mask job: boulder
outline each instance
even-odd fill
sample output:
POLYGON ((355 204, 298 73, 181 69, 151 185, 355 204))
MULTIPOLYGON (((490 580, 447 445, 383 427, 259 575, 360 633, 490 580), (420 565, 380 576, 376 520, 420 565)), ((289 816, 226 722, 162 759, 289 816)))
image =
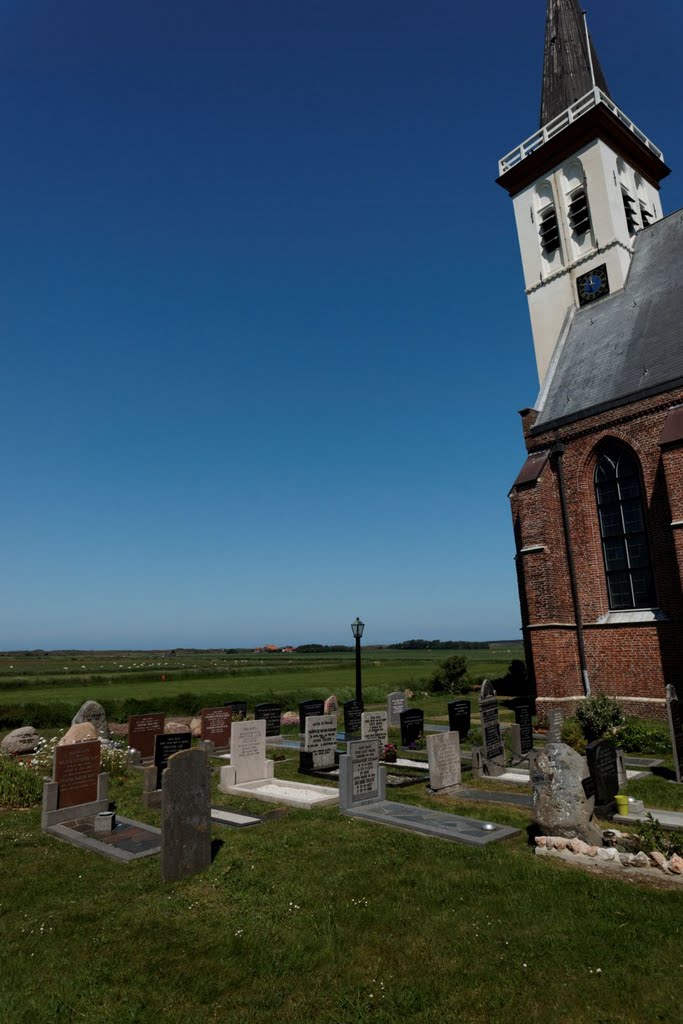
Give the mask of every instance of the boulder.
POLYGON ((679 874, 683 874, 683 858, 677 854, 673 854, 669 861, 669 870, 674 873, 679 874))
POLYGON ((339 707, 336 695, 331 695, 324 701, 324 715, 337 715, 339 707))
POLYGON ((195 717, 190 721, 189 729, 194 737, 201 737, 201 717, 195 717))
POLYGON ((5 754, 20 755, 32 753, 36 751, 41 741, 41 737, 34 728, 30 726, 26 726, 14 730, 7 734, 0 744, 0 751, 5 754))
POLYGON ((282 725, 297 726, 299 725, 299 716, 296 712, 288 711, 283 714, 281 718, 282 725))
POLYGON ((190 725, 175 721, 168 721, 165 723, 164 732, 165 734, 184 733, 191 731, 190 725))
POLYGON ((648 856, 644 851, 640 851, 634 856, 632 861, 632 865, 638 867, 650 867, 650 860, 648 856))
POLYGON ((65 734, 59 741, 58 745, 67 745, 77 743, 86 742, 99 739, 97 731, 94 725, 88 722, 81 722, 83 723, 73 724, 65 734))
POLYGON ((103 739, 110 739, 110 734, 107 723, 105 711, 101 704, 93 700, 87 700, 81 707, 72 720, 72 725, 84 723, 89 723, 93 725, 99 737, 103 739))
POLYGON ((667 859, 660 851, 652 851, 650 854, 650 858, 654 865, 667 874, 669 869, 667 859))
POLYGON ((602 832, 591 820, 595 799, 586 797, 581 782, 589 775, 586 760, 569 746, 560 742, 554 742, 548 744, 540 750, 536 759, 533 775, 533 807, 534 819, 541 832, 548 836, 559 836, 568 839, 580 839, 592 846, 602 847, 602 832))

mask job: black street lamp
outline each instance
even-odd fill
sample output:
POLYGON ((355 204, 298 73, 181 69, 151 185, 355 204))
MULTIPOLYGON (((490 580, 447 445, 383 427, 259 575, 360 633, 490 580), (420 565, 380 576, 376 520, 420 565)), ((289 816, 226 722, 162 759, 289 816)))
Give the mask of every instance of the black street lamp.
POLYGON ((356 700, 362 705, 361 668, 361 650, 360 643, 364 628, 364 623, 357 617, 355 621, 351 625, 352 632, 355 639, 356 690, 356 700))

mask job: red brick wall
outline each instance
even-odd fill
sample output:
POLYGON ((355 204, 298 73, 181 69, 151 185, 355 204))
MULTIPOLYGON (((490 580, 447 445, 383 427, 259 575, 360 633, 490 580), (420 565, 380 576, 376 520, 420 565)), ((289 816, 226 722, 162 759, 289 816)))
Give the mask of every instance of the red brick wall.
MULTIPOLYGON (((584 643, 591 690, 622 698, 629 713, 661 717, 664 713, 664 686, 668 681, 680 687, 683 680, 683 527, 672 527, 672 521, 683 520, 683 445, 662 451, 659 442, 664 422, 671 405, 683 402, 683 388, 596 415, 543 433, 533 433, 535 416, 527 410, 522 414, 528 452, 542 451, 561 441, 565 446, 562 462, 570 533, 574 555, 578 600, 584 627, 584 643), (594 488, 594 472, 602 444, 618 440, 632 449, 641 463, 645 512, 658 604, 669 621, 619 625, 598 623, 609 608, 594 488)), ((576 628, 560 502, 556 461, 547 462, 537 482, 512 489, 511 500, 517 550, 517 572, 527 657, 541 703, 583 696, 576 628)))

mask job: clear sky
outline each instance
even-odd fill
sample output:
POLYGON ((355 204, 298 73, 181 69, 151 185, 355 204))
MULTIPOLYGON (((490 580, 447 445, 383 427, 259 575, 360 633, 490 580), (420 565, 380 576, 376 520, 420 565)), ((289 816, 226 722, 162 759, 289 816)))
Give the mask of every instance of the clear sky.
MULTIPOLYGON (((3 538, 0 648, 221 646, 352 641, 350 622, 363 617, 368 644, 418 637, 505 639, 518 635, 519 621, 507 492, 525 456, 517 410, 535 402, 537 383, 511 201, 494 183, 498 158, 538 128, 545 0, 490 0, 489 4, 425 0, 5 0, 0 9, 0 319, 3 343, 0 530, 3 538)), ((591 0, 590 25, 613 96, 680 173, 683 11, 681 1, 591 0)), ((683 206, 681 175, 675 172, 662 188, 665 212, 683 206)))

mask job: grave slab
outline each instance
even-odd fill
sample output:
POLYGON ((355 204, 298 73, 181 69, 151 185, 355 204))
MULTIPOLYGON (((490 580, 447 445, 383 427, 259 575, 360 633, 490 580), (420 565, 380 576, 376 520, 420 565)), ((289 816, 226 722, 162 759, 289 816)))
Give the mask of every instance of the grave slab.
POLYGON ((159 854, 161 849, 161 830, 150 825, 117 815, 116 823, 113 829, 107 833, 95 832, 95 820, 93 816, 65 821, 47 828, 47 833, 58 839, 122 863, 127 863, 159 854))
POLYGON ((500 840, 519 833, 519 829, 411 805, 402 804, 392 801, 379 801, 374 803, 362 804, 351 810, 342 811, 346 815, 441 839, 473 846, 484 846, 491 842, 500 840))
POLYGON ((211 821, 220 824, 240 828, 263 823, 262 819, 258 817, 233 812, 218 808, 211 808, 211 821))

